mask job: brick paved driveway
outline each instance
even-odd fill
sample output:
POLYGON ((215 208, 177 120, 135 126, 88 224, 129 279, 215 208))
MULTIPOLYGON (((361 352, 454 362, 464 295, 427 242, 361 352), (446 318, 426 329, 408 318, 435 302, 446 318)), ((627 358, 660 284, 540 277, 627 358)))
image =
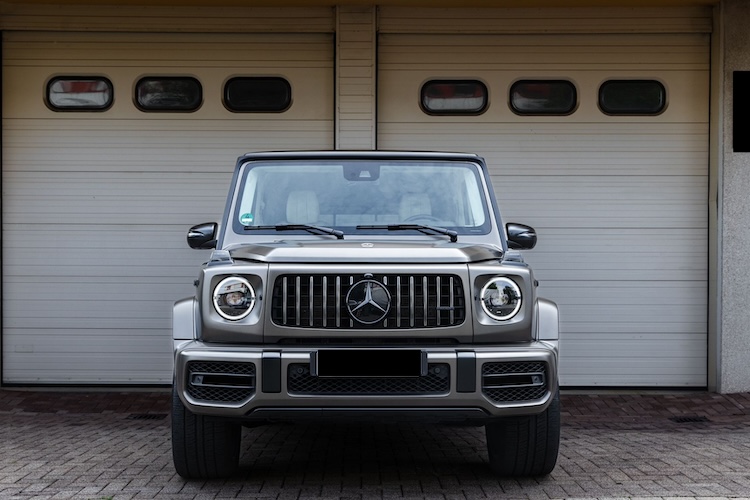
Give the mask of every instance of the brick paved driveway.
POLYGON ((483 429, 411 425, 277 425, 245 430, 240 475, 228 481, 185 482, 173 472, 169 436, 169 394, 165 392, 107 393, 36 392, 0 390, 0 498, 73 498, 77 499, 134 498, 485 498, 750 497, 750 394, 723 396, 705 393, 666 395, 563 395, 563 426, 561 454, 556 470, 548 478, 520 481, 494 478, 489 472, 483 429))

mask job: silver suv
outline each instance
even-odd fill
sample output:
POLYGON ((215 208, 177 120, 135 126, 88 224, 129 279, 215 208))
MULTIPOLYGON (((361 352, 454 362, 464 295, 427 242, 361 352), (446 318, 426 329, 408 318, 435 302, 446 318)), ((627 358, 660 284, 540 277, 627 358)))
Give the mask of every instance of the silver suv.
POLYGON ((304 419, 421 419, 428 422, 485 425, 490 467, 500 476, 545 475, 555 467, 561 430, 558 382, 558 306, 536 296, 537 281, 517 250, 532 249, 537 240, 533 228, 519 224, 503 224, 484 159, 467 153, 333 152, 250 153, 238 159, 221 225, 208 222, 191 228, 187 237, 190 247, 214 250, 198 275, 196 296, 177 301, 173 309, 174 369, 172 444, 175 469, 184 478, 213 478, 230 476, 238 469, 241 426, 304 419))

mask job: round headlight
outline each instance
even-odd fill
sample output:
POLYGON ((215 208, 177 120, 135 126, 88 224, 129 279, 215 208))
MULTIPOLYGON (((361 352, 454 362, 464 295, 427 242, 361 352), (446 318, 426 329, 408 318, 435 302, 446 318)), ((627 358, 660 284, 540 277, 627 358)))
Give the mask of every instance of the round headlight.
POLYGON ((215 308, 219 315, 228 320, 239 320, 248 316, 252 310, 256 301, 255 291, 252 286, 246 279, 239 277, 229 277, 221 281, 214 290, 213 295, 213 303, 215 308))
POLYGON ((515 282, 508 278, 501 277, 497 277, 490 280, 482 289, 480 299, 484 310, 487 315, 496 320, 502 321, 510 319, 517 314, 521 307, 522 303, 522 299, 521 290, 515 282))

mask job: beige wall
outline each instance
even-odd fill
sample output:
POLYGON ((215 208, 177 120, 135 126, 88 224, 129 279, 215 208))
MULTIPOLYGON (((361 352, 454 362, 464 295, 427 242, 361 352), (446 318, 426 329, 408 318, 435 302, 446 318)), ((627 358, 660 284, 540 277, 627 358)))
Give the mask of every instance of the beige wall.
MULTIPOLYGON (((215 4, 206 0, 180 0, 179 4, 194 5, 191 9, 173 9, 178 0, 105 0, 99 6, 84 5, 88 0, 9 0, 0 2, 0 28, 8 32, 31 31, 92 31, 90 23, 97 22, 95 31, 118 32, 158 32, 166 29, 189 33, 254 32, 337 33, 336 86, 338 90, 334 122, 336 146, 342 149, 370 149, 374 147, 375 44, 376 22, 391 26, 391 32, 414 32, 431 26, 442 18, 448 26, 474 34, 479 28, 516 34, 554 29, 574 31, 581 29, 560 14, 583 6, 611 4, 624 12, 637 5, 682 6, 681 12, 706 12, 696 20, 691 20, 692 30, 710 31, 712 0, 570 0, 559 3, 553 0, 533 0, 558 7, 544 10, 545 15, 532 18, 535 24, 524 24, 502 12, 500 18, 490 19, 472 10, 470 19, 456 19, 456 13, 467 13, 467 9, 433 9, 434 19, 403 15, 420 2, 434 4, 428 0, 389 0, 378 2, 382 9, 359 5, 360 0, 332 2, 313 0, 280 16, 276 8, 268 7, 263 0, 213 0, 229 7, 213 11, 205 9, 215 4), (141 7, 141 3, 150 3, 148 10, 141 7)), ((733 153, 731 149, 732 70, 750 70, 750 35, 747 28, 750 17, 750 0, 723 0, 716 8, 717 31, 713 41, 712 178, 707 204, 710 210, 711 269, 709 382, 711 389, 723 392, 750 391, 750 207, 750 153, 733 153)), ((651 19, 646 25, 639 18, 631 19, 632 26, 624 26, 626 16, 611 15, 611 25, 597 27, 622 33, 651 28, 656 33, 685 33, 685 23, 675 19, 669 8, 650 9, 651 19)), ((519 0, 475 0, 464 4, 481 7, 530 5, 519 0)), ((435 0, 444 3, 459 4, 458 0, 435 0)), ((6 147, 6 162, 11 150, 6 147)))

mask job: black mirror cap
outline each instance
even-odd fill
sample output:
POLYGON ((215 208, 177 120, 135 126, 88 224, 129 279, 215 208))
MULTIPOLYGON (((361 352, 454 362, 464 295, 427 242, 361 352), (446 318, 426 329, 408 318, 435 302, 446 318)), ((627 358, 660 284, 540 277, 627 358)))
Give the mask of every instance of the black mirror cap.
POLYGON ((198 225, 191 227, 187 235, 187 242, 190 247, 194 249, 215 249, 217 243, 216 236, 218 232, 218 224, 211 222, 198 225))
POLYGON ((515 223, 507 223, 506 228, 508 240, 508 248, 514 250, 529 250, 534 248, 537 242, 537 235, 535 230, 531 227, 526 225, 515 223))

